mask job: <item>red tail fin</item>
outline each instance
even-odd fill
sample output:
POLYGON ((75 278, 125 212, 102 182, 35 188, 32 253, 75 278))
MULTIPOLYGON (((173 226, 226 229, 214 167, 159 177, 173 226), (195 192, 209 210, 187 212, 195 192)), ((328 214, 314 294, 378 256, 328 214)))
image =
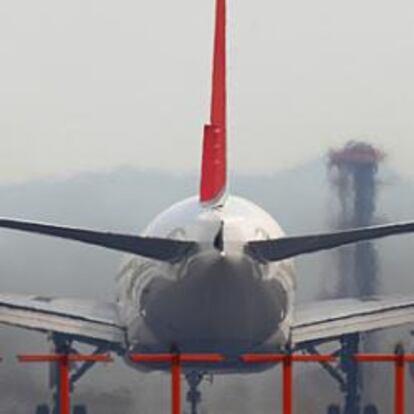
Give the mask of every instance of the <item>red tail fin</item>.
POLYGON ((210 125, 206 125, 204 131, 204 138, 200 195, 200 201, 203 203, 211 203, 219 200, 225 191, 227 178, 226 155, 226 0, 217 0, 216 11, 216 22, 214 51, 211 117, 210 125))

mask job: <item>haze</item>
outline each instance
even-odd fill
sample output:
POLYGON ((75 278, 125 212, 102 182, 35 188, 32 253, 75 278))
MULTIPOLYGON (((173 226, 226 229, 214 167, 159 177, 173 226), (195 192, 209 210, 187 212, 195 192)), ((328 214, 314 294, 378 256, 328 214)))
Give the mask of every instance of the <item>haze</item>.
MULTIPOLYGON (((146 172, 125 168, 110 173, 83 174, 64 180, 37 180, 21 185, 0 185, 0 216, 11 216, 132 233, 141 230, 155 214, 174 202, 192 194, 197 178, 196 174, 179 177, 166 173, 146 172)), ((83 298, 112 299, 116 275, 123 254, 66 241, 7 231, 0 231, 0 259, 1 291, 28 294, 83 298)), ((301 234, 332 229, 335 216, 335 196, 327 181, 326 164, 322 159, 297 168, 269 176, 235 176, 233 182, 234 192, 257 202, 278 219, 288 234, 301 234)), ((91 411, 103 414, 126 413, 159 414, 168 412, 169 396, 169 377, 157 374, 140 374, 125 367, 118 358, 118 364, 97 367, 83 378, 75 395, 75 402, 89 404, 91 411)), ((17 414, 34 412, 34 405, 48 400, 47 367, 42 365, 23 366, 16 361, 15 354, 44 352, 50 348, 45 335, 16 328, 1 326, 0 355, 5 359, 0 368, 0 413, 17 414)), ((262 414, 274 413, 280 397, 280 372, 278 368, 266 373, 250 376, 219 376, 214 379, 214 385, 204 384, 208 413, 249 414, 255 412, 262 414)), ((379 294, 409 294, 413 291, 412 274, 413 236, 391 238, 377 243, 381 265, 379 294)), ((307 301, 322 297, 337 285, 338 276, 336 251, 297 258, 299 301, 307 301)), ((316 366, 299 367, 295 380, 296 412, 321 413, 326 404, 339 398, 338 388, 325 372, 316 366)), ((377 212, 379 219, 400 221, 412 218, 412 207, 414 203, 414 180, 397 177, 391 171, 381 168, 380 181, 393 184, 380 186, 377 212)), ((384 389, 392 390, 392 367, 386 364, 375 368, 375 381, 370 390, 379 402, 385 399, 383 413, 392 412, 392 392, 384 393, 384 389)), ((405 339, 407 349, 411 349, 410 326, 381 333, 377 342, 378 352, 393 352, 395 344, 405 339)), ((412 412, 411 400, 406 412, 412 412)))
MULTIPOLYGON (((198 170, 200 155, 202 124, 208 120, 213 18, 213 0, 140 1, 76 0, 58 2, 50 0, 16 0, 0 3, 0 124, 1 182, 7 183, 47 176, 65 176, 82 171, 106 170, 126 165, 181 173, 198 170)), ((386 1, 326 0, 277 2, 266 0, 251 2, 229 0, 230 97, 231 169, 246 174, 268 173, 301 164, 350 139, 366 139, 390 152, 390 162, 402 173, 414 176, 414 167, 412 163, 414 120, 414 67, 414 4, 406 0, 386 1)))

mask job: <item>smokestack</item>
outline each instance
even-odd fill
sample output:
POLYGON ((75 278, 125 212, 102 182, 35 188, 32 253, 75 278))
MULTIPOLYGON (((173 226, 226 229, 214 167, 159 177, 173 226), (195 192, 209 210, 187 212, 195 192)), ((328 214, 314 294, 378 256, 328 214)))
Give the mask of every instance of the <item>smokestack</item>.
MULTIPOLYGON (((383 161, 385 154, 371 145, 363 142, 357 142, 351 141, 343 149, 331 151, 329 155, 329 168, 331 183, 336 193, 339 203, 339 213, 336 220, 337 229, 345 229, 372 225, 377 223, 375 218, 378 182, 377 175, 379 164, 383 161)), ((339 252, 339 281, 334 297, 362 297, 376 294, 379 286, 378 275, 378 256, 375 246, 372 242, 364 242, 351 247, 341 248, 339 252)))
MULTIPOLYGON (((342 149, 329 152, 329 168, 331 183, 339 202, 339 210, 336 219, 336 227, 340 230, 377 224, 376 215, 378 182, 377 175, 380 163, 384 160, 385 154, 371 145, 363 142, 351 141, 342 149)), ((333 295, 337 298, 348 297, 364 297, 377 295, 379 288, 379 277, 378 253, 373 242, 363 242, 352 246, 339 249, 338 254, 338 268, 339 280, 333 295)), ((363 400, 367 403, 378 400, 375 389, 371 388, 371 383, 368 379, 374 375, 381 376, 378 367, 372 367, 364 366, 360 371, 360 377, 363 400)), ((376 352, 378 345, 378 338, 371 334, 364 337, 362 345, 362 352, 376 352)))

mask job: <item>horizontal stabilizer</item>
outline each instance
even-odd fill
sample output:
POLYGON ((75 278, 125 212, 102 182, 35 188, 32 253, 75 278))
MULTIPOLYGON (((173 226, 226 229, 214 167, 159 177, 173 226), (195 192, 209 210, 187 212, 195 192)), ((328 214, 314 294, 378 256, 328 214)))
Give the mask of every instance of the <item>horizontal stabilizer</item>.
POLYGON ((179 261, 197 249, 197 243, 191 242, 159 238, 144 237, 84 229, 60 226, 48 224, 26 221, 10 219, 0 219, 0 228, 4 228, 56 237, 71 240, 133 254, 160 261, 173 262, 179 261))
POLYGON ((271 240, 255 241, 248 242, 246 246, 246 253, 258 260, 265 262, 275 262, 290 258, 304 254, 317 252, 359 242, 401 234, 414 233, 414 222, 407 223, 401 223, 348 230, 340 232, 283 238, 271 240))

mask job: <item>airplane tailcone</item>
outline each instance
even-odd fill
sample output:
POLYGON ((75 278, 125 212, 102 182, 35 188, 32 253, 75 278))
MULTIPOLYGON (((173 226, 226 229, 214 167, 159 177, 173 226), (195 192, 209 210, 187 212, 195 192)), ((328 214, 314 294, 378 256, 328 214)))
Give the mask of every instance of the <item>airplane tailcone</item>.
POLYGON ((277 330, 284 313, 285 300, 282 294, 283 289, 269 289, 249 260, 241 256, 236 258, 223 257, 215 253, 210 257, 193 261, 188 267, 186 274, 182 279, 166 287, 146 308, 146 322, 158 339, 166 345, 177 345, 182 352, 225 352, 249 349, 267 338, 277 330), (275 295, 276 290, 280 295, 275 295))

